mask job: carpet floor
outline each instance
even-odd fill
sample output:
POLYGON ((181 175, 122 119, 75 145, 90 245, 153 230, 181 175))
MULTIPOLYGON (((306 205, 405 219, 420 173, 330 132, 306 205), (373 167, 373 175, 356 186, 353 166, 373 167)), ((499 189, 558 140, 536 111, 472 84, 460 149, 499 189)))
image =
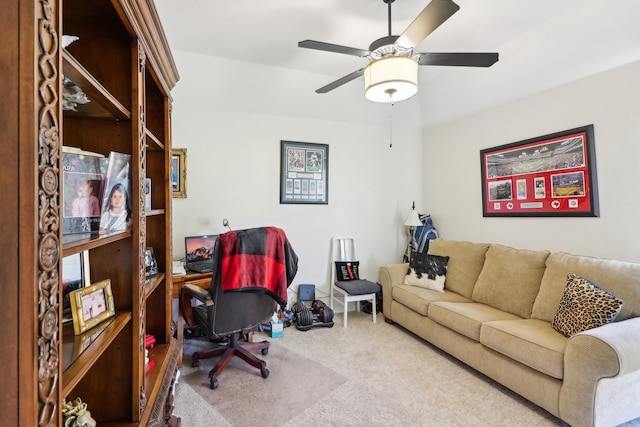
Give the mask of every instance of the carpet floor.
POLYGON ((375 325, 370 316, 363 313, 349 312, 349 328, 342 328, 342 314, 335 315, 333 328, 317 328, 304 332, 292 327, 284 329, 284 337, 272 339, 263 333, 256 333, 254 339, 273 341, 268 355, 262 357, 271 373, 265 380, 258 371, 239 360, 233 361, 219 377, 219 389, 211 390, 207 374, 215 359, 196 368, 191 368, 191 355, 195 348, 211 345, 201 340, 185 340, 184 358, 174 400, 174 415, 181 417, 183 427, 216 426, 227 427, 259 426, 263 427, 332 426, 506 426, 552 427, 564 425, 559 419, 396 325, 386 324, 380 315, 375 325))

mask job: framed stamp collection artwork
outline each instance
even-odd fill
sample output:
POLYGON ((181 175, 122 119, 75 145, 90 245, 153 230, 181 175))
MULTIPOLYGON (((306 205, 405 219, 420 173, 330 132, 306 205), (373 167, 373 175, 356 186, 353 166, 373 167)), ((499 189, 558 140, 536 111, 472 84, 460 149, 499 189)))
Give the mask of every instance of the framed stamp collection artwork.
POLYGON ((280 204, 328 204, 328 155, 329 145, 321 144, 286 141, 281 141, 280 204))
POLYGON ((598 217, 599 210, 593 124, 581 127, 482 150, 480 151, 483 213, 484 217, 506 216, 535 217, 598 217))

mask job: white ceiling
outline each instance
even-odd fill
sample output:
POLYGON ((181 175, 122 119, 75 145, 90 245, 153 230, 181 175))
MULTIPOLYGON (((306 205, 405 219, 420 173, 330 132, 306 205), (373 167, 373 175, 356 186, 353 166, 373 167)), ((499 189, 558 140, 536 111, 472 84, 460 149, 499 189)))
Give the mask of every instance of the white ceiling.
MULTIPOLYGON (((414 99, 404 102, 415 108, 423 129, 624 64, 640 60, 640 0, 455 0, 461 9, 416 47, 415 52, 499 52, 499 62, 489 68, 445 67, 423 66, 419 72, 419 93, 414 99)), ((348 55, 298 48, 296 42, 307 39, 365 49, 376 39, 387 35, 387 5, 380 0, 154 0, 172 50, 209 55, 250 69, 265 70, 264 66, 295 71, 306 80, 304 91, 313 95, 299 97, 301 103, 325 103, 338 109, 345 105, 365 107, 361 78, 320 96, 312 91, 366 65, 366 59, 348 55)), ((392 6, 392 33, 399 35, 427 5, 429 0, 396 0, 392 6)), ((288 96, 287 101, 292 115, 303 106, 297 105, 288 96)), ((347 120, 350 112, 357 116, 359 107, 341 111, 341 117, 347 120)), ((316 116, 327 110, 327 119, 331 119, 330 108, 313 110, 316 116)), ((178 67, 183 79, 185 75, 178 61, 178 67)))

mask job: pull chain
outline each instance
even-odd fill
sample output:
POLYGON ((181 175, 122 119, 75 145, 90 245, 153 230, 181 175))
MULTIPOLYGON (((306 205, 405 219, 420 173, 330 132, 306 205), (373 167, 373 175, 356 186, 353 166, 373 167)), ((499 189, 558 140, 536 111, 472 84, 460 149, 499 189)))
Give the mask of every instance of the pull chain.
POLYGON ((389 147, 392 148, 392 109, 394 105, 392 102, 390 105, 389 124, 389 147))

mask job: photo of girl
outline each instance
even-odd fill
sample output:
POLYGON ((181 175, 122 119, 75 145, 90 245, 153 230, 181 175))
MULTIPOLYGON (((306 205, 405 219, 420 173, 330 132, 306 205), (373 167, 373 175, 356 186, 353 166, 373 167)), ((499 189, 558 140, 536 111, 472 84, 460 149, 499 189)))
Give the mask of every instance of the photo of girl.
POLYGON ((110 190, 106 203, 106 209, 104 209, 100 222, 100 232, 108 232, 123 231, 127 229, 131 226, 131 209, 127 186, 122 183, 116 183, 110 190))
POLYGON ((72 203, 72 217, 79 217, 96 216, 100 215, 100 206, 99 201, 94 192, 94 185, 92 179, 80 179, 76 185, 76 196, 72 203))

